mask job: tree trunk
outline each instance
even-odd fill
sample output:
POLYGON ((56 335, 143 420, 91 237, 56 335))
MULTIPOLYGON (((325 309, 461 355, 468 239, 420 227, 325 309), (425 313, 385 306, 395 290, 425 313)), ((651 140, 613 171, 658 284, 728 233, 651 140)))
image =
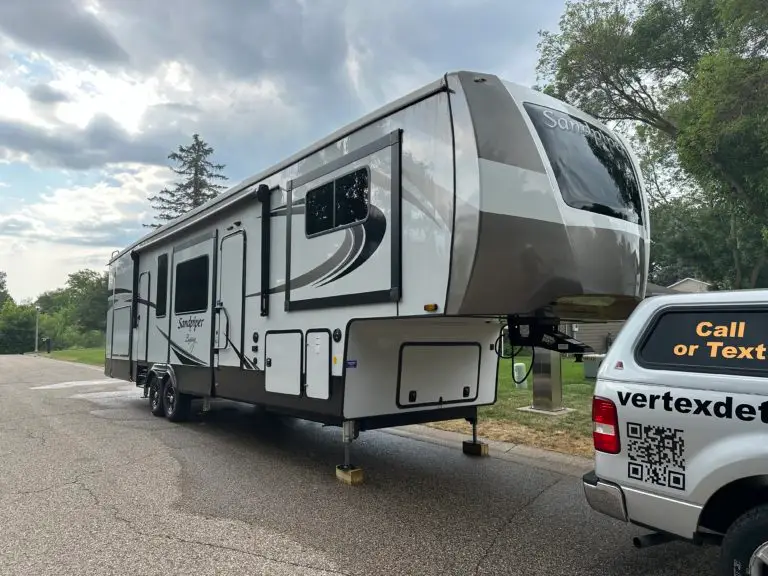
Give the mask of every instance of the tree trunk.
POLYGON ((758 260, 752 269, 750 277, 749 288, 755 288, 757 284, 760 274, 766 263, 766 253, 764 248, 758 260))
POLYGON ((736 227, 736 218, 735 211, 732 207, 731 211, 730 222, 730 238, 732 249, 732 254, 734 265, 735 276, 734 285, 734 289, 741 289, 742 277, 742 273, 738 237, 736 227))

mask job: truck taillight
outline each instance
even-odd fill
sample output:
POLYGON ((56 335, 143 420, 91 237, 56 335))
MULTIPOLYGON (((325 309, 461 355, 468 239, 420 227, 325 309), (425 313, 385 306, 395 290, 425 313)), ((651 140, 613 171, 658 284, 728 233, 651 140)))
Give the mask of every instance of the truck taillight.
POLYGON ((610 400, 595 396, 593 399, 592 407, 593 437, 594 447, 596 451, 612 454, 618 454, 620 450, 619 426, 616 405, 610 400))

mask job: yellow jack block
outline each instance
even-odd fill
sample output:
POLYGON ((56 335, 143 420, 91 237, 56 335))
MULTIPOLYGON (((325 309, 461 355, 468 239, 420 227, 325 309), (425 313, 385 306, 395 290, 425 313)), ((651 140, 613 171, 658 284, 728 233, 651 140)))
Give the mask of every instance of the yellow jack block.
POLYGON ((474 456, 489 456, 489 447, 487 443, 479 442, 474 442, 470 440, 463 441, 462 449, 464 454, 474 456))
POLYGON ((358 485, 363 483, 364 478, 363 469, 353 467, 347 468, 342 465, 336 465, 336 478, 347 485, 358 485))

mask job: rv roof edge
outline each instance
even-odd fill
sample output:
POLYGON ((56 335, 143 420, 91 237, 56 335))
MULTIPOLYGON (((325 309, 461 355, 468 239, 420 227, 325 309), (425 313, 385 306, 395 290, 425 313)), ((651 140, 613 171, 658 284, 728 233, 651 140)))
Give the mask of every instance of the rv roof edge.
POLYGON ((457 70, 445 74, 439 78, 397 99, 393 100, 350 123, 279 162, 254 175, 239 182, 212 200, 153 230, 110 258, 107 264, 111 264, 125 254, 133 250, 140 251, 187 228, 196 222, 195 216, 212 214, 231 206, 247 196, 244 192, 252 186, 325 147, 372 123, 412 104, 448 89, 447 77, 462 72, 457 70))

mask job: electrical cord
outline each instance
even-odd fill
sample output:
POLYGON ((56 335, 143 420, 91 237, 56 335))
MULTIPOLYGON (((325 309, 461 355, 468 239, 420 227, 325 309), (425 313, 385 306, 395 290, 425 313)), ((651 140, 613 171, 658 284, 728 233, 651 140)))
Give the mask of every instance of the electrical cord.
POLYGON ((497 338, 494 347, 496 353, 498 357, 503 359, 510 358, 511 360, 511 374, 512 380, 516 385, 523 384, 529 376, 531 374, 535 359, 535 347, 531 345, 531 363, 526 373, 520 381, 516 380, 514 370, 514 359, 522 350, 524 346, 520 346, 516 353, 513 348, 515 347, 511 346, 512 352, 509 357, 505 356, 503 352, 503 331, 497 338))

